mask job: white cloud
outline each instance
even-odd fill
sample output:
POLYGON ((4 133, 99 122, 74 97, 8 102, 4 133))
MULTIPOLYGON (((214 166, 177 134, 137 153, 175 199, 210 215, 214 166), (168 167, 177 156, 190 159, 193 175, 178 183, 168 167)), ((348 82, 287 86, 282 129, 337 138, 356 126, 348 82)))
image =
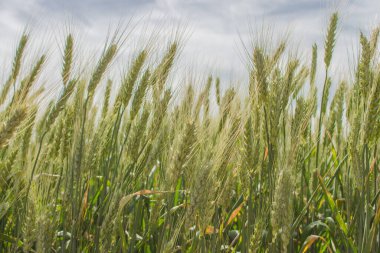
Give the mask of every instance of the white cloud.
MULTIPOLYGON (((32 0, 27 1, 17 0, 9 0, 0 2, 0 35, 2 39, 0 46, 0 53, 7 56, 11 55, 15 47, 15 43, 23 29, 28 22, 37 22, 40 27, 46 24, 51 30, 64 26, 68 19, 72 21, 73 26, 77 25, 84 31, 83 44, 103 43, 108 25, 116 22, 121 19, 127 20, 133 15, 137 21, 142 16, 149 17, 148 26, 153 27, 159 22, 166 19, 188 23, 192 34, 186 45, 183 57, 197 59, 202 66, 220 69, 220 74, 227 77, 233 73, 238 77, 243 78, 244 64, 241 59, 241 47, 239 35, 244 40, 249 40, 249 24, 260 25, 264 22, 271 25, 275 31, 283 31, 290 30, 296 45, 308 54, 313 42, 317 42, 319 48, 323 48, 324 35, 328 21, 329 12, 337 9, 342 13, 341 27, 336 54, 335 67, 341 70, 347 50, 355 48, 359 29, 363 28, 366 32, 371 27, 378 24, 379 19, 380 1, 372 0, 345 0, 332 2, 325 0, 269 0, 265 1, 253 0, 232 1, 228 0, 95 0, 68 0, 64 1, 32 0)), ((58 33, 52 30, 51 34, 58 33)))

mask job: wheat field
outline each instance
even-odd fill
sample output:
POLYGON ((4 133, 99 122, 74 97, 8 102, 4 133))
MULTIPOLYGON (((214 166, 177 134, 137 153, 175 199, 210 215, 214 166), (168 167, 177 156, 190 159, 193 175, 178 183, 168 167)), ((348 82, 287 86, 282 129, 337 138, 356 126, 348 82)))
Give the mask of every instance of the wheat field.
POLYGON ((28 46, 33 36, 25 32, 21 37, 6 77, 0 88, 0 252, 364 252, 380 252, 380 182, 378 154, 380 131, 380 69, 377 45, 380 29, 375 29, 368 35, 359 35, 360 51, 351 73, 354 78, 338 79, 331 67, 340 22, 338 14, 334 13, 326 30, 325 42, 320 53, 315 43, 305 55, 290 53, 288 39, 269 44, 255 43, 247 51, 249 62, 247 72, 246 94, 241 96, 235 87, 226 87, 224 81, 214 75, 206 76, 200 89, 190 82, 180 89, 175 88, 170 78, 177 64, 183 42, 175 37, 157 52, 157 48, 148 43, 137 50, 119 81, 108 75, 123 45, 122 35, 111 38, 94 65, 78 70, 76 37, 69 33, 65 36, 61 62, 59 96, 50 96, 47 104, 39 102, 44 90, 39 78, 47 69, 48 54, 42 54, 29 66, 24 66, 28 46))

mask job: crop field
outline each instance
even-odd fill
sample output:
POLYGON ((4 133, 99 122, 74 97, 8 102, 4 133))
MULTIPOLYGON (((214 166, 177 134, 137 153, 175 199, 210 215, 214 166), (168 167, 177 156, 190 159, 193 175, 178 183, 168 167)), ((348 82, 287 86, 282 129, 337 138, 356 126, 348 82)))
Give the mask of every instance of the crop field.
POLYGON ((33 34, 26 32, 21 35, 0 87, 0 252, 361 252, 380 252, 380 175, 379 171, 380 125, 380 72, 378 42, 380 28, 358 37, 360 49, 346 76, 335 75, 331 65, 340 24, 339 14, 333 13, 325 30, 324 44, 310 46, 310 52, 295 53, 291 41, 285 38, 272 43, 252 43, 252 47, 247 47, 247 83, 240 84, 248 91, 241 95, 236 87, 214 74, 202 76, 202 86, 192 83, 178 84, 175 72, 184 41, 180 36, 172 36, 164 46, 151 41, 136 49, 127 66, 118 66, 115 61, 127 40, 122 32, 110 37, 94 63, 84 66, 79 65, 79 47, 75 36, 69 32, 63 36, 59 72, 60 85, 55 95, 46 95, 49 83, 42 83, 40 76, 52 74, 48 53, 41 53, 33 62, 27 61, 33 34), (113 69, 125 69, 120 79, 109 74, 113 69))

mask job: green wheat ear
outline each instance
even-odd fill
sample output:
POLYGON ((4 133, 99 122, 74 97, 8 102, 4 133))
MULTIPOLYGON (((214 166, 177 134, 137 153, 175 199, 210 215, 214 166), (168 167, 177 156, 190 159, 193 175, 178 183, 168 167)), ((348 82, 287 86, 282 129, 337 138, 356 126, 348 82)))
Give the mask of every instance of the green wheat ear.
POLYGON ((370 37, 370 41, 371 55, 373 56, 375 55, 378 44, 378 41, 380 33, 380 27, 375 28, 372 32, 370 37))
POLYGON ((144 73, 139 83, 139 86, 138 86, 133 98, 131 106, 131 119, 134 119, 138 112, 143 102, 149 85, 150 71, 148 68, 144 73))
POLYGON ((137 80, 139 74, 147 57, 147 52, 146 50, 142 50, 133 62, 129 70, 125 76, 124 77, 118 94, 116 99, 114 111, 116 111, 122 106, 126 107, 128 105, 129 101, 132 96, 132 92, 137 80))
POLYGON ((278 64, 286 49, 287 45, 287 44, 286 40, 282 40, 284 41, 281 41, 271 57, 270 58, 269 63, 267 67, 268 68, 268 72, 272 71, 278 64))
POLYGON ((105 51, 99 60, 94 72, 93 73, 87 89, 88 95, 87 95, 90 100, 92 98, 96 88, 100 82, 107 68, 115 56, 117 52, 118 46, 115 44, 111 44, 105 51))
POLYGON ((45 124, 45 128, 46 130, 53 124, 60 113, 65 107, 68 100, 73 92, 75 87, 78 82, 78 80, 71 80, 64 89, 63 93, 62 94, 57 101, 51 110, 47 115, 46 121, 45 124))
POLYGON ((325 52, 324 61, 327 69, 330 65, 336 40, 336 36, 338 19, 338 13, 333 13, 330 19, 330 23, 328 29, 325 44, 325 52))
POLYGON ((243 156, 244 160, 244 166, 247 171, 249 171, 249 175, 252 175, 253 173, 255 163, 254 152, 254 145, 252 123, 252 117, 249 117, 245 125, 244 138, 244 152, 243 156))
POLYGON ((267 78, 266 68, 266 64, 264 56, 262 49, 261 49, 257 47, 257 48, 254 49, 253 62, 254 62, 255 76, 254 76, 257 83, 257 87, 259 96, 262 101, 266 101, 268 94, 268 87, 266 78, 267 78))
POLYGON ((378 134, 377 132, 375 131, 379 129, 379 123, 380 101, 380 77, 377 77, 377 78, 373 83, 372 87, 370 91, 369 99, 367 103, 367 109, 363 125, 362 130, 364 136, 362 142, 365 143, 369 143, 373 144, 373 142, 376 138, 378 134))
POLYGON ((178 42, 173 42, 169 47, 158 66, 156 68, 153 72, 150 79, 150 83, 153 87, 153 91, 154 99, 158 100, 163 90, 168 78, 171 69, 172 69, 174 62, 176 56, 179 48, 179 46, 178 42))
POLYGON ((21 124, 26 117, 27 116, 27 112, 26 107, 22 107, 14 110, 10 117, 5 123, 0 130, 0 148, 4 147, 8 142, 14 135, 16 133, 17 129, 21 124))
POLYGON ((32 87, 35 83, 40 72, 41 72, 43 65, 44 64, 46 60, 46 56, 42 55, 36 63, 27 78, 26 78, 21 82, 21 86, 14 96, 14 100, 15 104, 24 102, 24 101, 28 95, 32 87))
POLYGON ((15 83, 20 71, 21 65, 22 60, 25 48, 27 44, 29 37, 29 35, 25 34, 23 34, 18 45, 13 62, 12 71, 1 92, 0 99, 0 105, 3 104, 8 94, 10 87, 15 84, 15 83))
POLYGON ((176 152, 173 157, 172 165, 168 172, 168 177, 171 183, 170 186, 174 189, 176 186, 177 180, 179 179, 180 175, 184 173, 185 166, 186 168, 187 163, 192 155, 192 151, 194 144, 196 141, 196 128, 194 122, 190 122, 186 124, 184 131, 179 139, 179 143, 176 148, 176 152))
POLYGON ((312 58, 310 70, 310 82, 311 86, 314 86, 315 84, 315 79, 317 67, 317 51, 318 49, 316 44, 313 44, 312 49, 312 58))
POLYGON ((68 81, 69 81, 72 68, 73 58, 73 49, 74 45, 73 36, 70 34, 69 34, 66 39, 66 43, 64 52, 63 61, 63 66, 61 76, 62 76, 62 80, 64 85, 67 85, 68 81))
POLYGON ((105 91, 104 100, 102 108, 102 119, 105 119, 106 115, 107 115, 110 101, 110 97, 112 86, 112 80, 110 79, 108 79, 107 82, 106 90, 105 91))
POLYGON ((216 101, 218 106, 220 106, 220 100, 221 98, 220 91, 221 93, 220 88, 220 79, 218 76, 215 81, 215 85, 216 101))

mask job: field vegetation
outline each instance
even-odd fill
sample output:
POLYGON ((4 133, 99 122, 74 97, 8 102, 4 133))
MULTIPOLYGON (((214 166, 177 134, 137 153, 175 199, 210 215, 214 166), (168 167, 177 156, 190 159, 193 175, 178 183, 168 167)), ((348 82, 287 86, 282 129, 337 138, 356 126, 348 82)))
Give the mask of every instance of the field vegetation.
POLYGON ((201 88, 190 82, 180 87, 172 79, 183 43, 177 35, 164 47, 156 47, 152 41, 137 49, 120 81, 109 74, 124 43, 123 33, 109 39, 95 65, 78 68, 78 48, 75 36, 68 32, 63 45, 59 96, 48 96, 50 103, 39 103, 48 84, 41 84, 40 76, 48 67, 48 54, 42 54, 29 66, 24 66, 31 35, 25 32, 21 37, 7 75, 0 91, 0 252, 364 252, 380 252, 380 177, 378 160, 380 144, 380 70, 377 45, 380 30, 376 27, 370 35, 359 34, 360 50, 347 78, 340 80, 331 69, 339 23, 338 13, 334 13, 326 30, 325 44, 313 45, 307 54, 293 54, 287 38, 271 43, 253 43, 251 48, 247 47, 248 60, 246 95, 241 95, 235 87, 229 87, 215 75, 206 76, 201 88))

